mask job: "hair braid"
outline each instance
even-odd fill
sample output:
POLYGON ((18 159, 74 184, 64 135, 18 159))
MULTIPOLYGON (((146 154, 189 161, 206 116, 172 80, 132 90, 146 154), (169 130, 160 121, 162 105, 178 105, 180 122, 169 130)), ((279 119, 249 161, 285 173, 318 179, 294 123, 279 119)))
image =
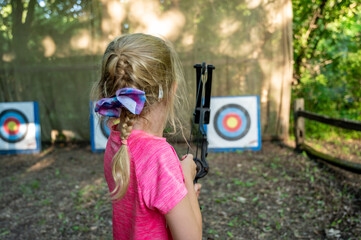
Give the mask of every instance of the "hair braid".
POLYGON ((100 84, 101 93, 102 97, 108 97, 112 95, 117 89, 125 87, 129 87, 135 84, 132 84, 132 80, 130 76, 132 72, 132 68, 124 55, 125 54, 112 52, 107 55, 105 62, 102 69, 104 78, 102 80, 99 84, 100 84))
MULTIPOLYGON (((122 144, 118 152, 114 156, 112 160, 112 173, 114 181, 116 185, 115 189, 111 193, 112 199, 115 200, 121 199, 125 194, 128 188, 130 176, 130 159, 127 144, 122 144)), ((129 63, 124 55, 119 53, 113 58, 117 61, 115 66, 116 67, 112 69, 115 76, 117 76, 117 89, 121 88, 135 86, 130 76, 132 69, 129 63)), ((137 118, 137 115, 131 113, 126 109, 122 109, 121 113, 119 117, 120 121, 120 140, 127 140, 132 130, 134 124, 137 118)))
POLYGON ((130 134, 136 119, 136 115, 132 114, 128 111, 124 111, 126 112, 125 118, 122 125, 121 130, 120 128, 121 134, 120 138, 123 140, 127 140, 130 134))
MULTIPOLYGON (((119 150, 115 155, 112 160, 112 172, 113 178, 116 184, 116 188, 111 192, 111 196, 113 200, 121 199, 127 191, 129 183, 130 175, 130 161, 128 149, 127 144, 122 144, 119 150)), ((127 140, 130 134, 137 117, 137 115, 130 113, 127 109, 123 109, 120 117, 121 121, 121 125, 120 132, 121 132, 120 139, 123 140, 127 140)))

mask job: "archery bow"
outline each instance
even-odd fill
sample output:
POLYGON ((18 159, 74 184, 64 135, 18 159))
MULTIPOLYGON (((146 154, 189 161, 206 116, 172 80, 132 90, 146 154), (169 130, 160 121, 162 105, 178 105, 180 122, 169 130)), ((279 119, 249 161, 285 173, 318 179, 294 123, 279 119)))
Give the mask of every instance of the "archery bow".
MULTIPOLYGON (((208 154, 208 146, 207 133, 204 127, 204 125, 208 124, 210 119, 210 99, 211 95, 212 75, 212 71, 216 68, 212 65, 205 66, 207 65, 204 61, 202 64, 197 64, 193 66, 196 70, 196 79, 197 83, 196 94, 196 104, 193 116, 190 136, 189 143, 191 142, 194 124, 198 124, 199 128, 199 131, 197 131, 197 144, 196 153, 193 160, 194 160, 197 166, 197 173, 194 182, 196 183, 200 177, 201 178, 207 175, 209 168, 206 158, 208 154), (198 159, 198 149, 200 144, 201 146, 201 155, 198 159), (204 94, 204 98, 202 102, 203 93, 203 89, 205 89, 204 94), (198 137, 201 133, 201 138, 198 137), (199 141, 199 138, 201 140, 201 144, 199 141)), ((188 144, 187 155, 189 152, 189 146, 188 144)))

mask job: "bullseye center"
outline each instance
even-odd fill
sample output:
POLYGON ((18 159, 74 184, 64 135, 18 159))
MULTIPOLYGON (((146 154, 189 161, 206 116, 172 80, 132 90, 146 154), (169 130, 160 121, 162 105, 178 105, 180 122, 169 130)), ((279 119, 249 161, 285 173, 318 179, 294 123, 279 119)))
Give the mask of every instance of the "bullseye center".
POLYGON ((232 116, 228 118, 227 121, 227 126, 230 128, 235 128, 237 126, 238 122, 237 118, 236 118, 232 116))
POLYGON ((238 131, 242 123, 241 117, 234 113, 229 113, 224 117, 222 122, 223 126, 224 127, 226 131, 233 132, 238 131))
POLYGON ((18 125, 15 123, 17 122, 11 121, 7 123, 7 128, 8 128, 10 132, 16 132, 18 129, 18 125))
POLYGON ((19 121, 16 118, 10 117, 6 119, 2 126, 5 131, 6 132, 11 135, 17 135, 20 130, 20 125, 21 125, 19 121))

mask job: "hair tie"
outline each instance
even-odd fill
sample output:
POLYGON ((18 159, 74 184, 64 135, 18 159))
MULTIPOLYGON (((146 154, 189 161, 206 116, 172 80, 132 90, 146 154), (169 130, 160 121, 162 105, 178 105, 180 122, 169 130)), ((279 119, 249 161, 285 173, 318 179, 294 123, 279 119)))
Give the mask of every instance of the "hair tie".
POLYGON ((139 115, 143 109, 144 105, 146 99, 145 92, 138 89, 130 88, 124 88, 116 90, 116 95, 109 98, 104 98, 98 101, 95 107, 95 111, 104 116, 113 117, 119 117, 120 113, 120 108, 124 107, 130 111, 131 113, 139 115))
POLYGON ((127 145, 127 141, 128 140, 125 139, 121 140, 122 145, 127 145))

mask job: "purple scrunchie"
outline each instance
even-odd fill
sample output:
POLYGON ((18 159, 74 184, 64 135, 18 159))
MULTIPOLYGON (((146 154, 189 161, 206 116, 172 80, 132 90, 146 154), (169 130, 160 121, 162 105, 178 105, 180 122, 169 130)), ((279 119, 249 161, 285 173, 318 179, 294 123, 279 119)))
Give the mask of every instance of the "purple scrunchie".
POLYGON ((143 109, 144 105, 146 99, 145 92, 138 89, 130 88, 123 88, 116 91, 116 95, 112 97, 108 98, 104 98, 98 101, 95 107, 95 111, 104 116, 113 117, 119 117, 120 113, 120 108, 124 107, 128 109, 131 113, 139 115, 143 109))

